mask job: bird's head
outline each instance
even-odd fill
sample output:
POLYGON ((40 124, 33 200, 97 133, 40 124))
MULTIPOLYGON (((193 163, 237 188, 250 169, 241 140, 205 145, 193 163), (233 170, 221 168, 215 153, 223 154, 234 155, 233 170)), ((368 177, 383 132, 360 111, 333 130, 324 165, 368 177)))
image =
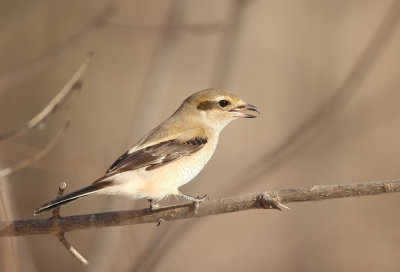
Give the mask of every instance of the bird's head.
POLYGON ((238 118, 256 118, 259 114, 259 110, 254 106, 245 102, 235 94, 222 89, 207 89, 196 93, 187 98, 183 103, 182 106, 186 111, 213 126, 221 129, 231 121, 238 118))

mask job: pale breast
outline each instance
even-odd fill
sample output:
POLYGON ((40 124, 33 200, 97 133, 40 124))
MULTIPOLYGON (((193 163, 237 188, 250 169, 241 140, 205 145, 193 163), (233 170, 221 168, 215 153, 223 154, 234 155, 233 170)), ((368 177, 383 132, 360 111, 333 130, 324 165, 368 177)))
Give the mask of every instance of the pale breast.
POLYGON ((178 194, 178 188, 192 180, 202 170, 214 153, 216 147, 217 141, 214 141, 210 141, 199 151, 191 155, 179 159, 162 167, 149 171, 142 172, 145 176, 146 181, 143 184, 140 189, 141 193, 144 195, 156 198, 162 198, 170 194, 178 194))
POLYGON ((110 178, 117 184, 114 186, 103 192, 107 194, 121 194, 128 195, 134 198, 145 198, 160 199, 172 194, 178 194, 178 188, 192 180, 202 170, 214 153, 217 143, 217 139, 209 139, 206 145, 201 149, 195 153, 178 159, 161 167, 159 167, 149 171, 144 168, 123 172, 115 175, 110 178))

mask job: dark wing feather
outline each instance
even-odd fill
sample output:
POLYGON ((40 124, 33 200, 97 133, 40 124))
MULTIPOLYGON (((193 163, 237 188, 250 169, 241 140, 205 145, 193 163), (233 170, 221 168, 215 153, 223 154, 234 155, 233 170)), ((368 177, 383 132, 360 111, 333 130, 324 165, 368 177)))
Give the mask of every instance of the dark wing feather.
POLYGON ((207 139, 203 138, 193 138, 193 139, 183 142, 176 140, 170 140, 158 143, 133 152, 130 154, 127 152, 120 157, 111 165, 106 174, 109 174, 115 172, 120 172, 137 169, 145 167, 147 171, 153 170, 157 168, 165 165, 179 158, 190 155, 200 150, 207 143, 207 139))

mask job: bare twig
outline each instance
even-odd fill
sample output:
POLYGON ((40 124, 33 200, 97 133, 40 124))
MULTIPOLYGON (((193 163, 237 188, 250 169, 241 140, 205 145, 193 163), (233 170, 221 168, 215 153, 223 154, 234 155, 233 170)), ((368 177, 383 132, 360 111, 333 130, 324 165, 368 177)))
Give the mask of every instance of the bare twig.
POLYGON ((88 65, 94 53, 89 53, 73 75, 70 79, 57 95, 35 116, 29 121, 23 125, 10 131, 0 134, 0 141, 11 137, 20 135, 25 133, 29 130, 35 127, 42 122, 48 117, 75 91, 80 89, 81 85, 80 80, 88 65))
POLYGON ((57 133, 47 144, 47 145, 31 157, 8 167, 0 169, 0 177, 4 177, 29 165, 39 160, 52 150, 52 149, 56 144, 58 140, 69 126, 76 103, 79 91, 82 86, 82 81, 81 79, 93 55, 91 52, 85 59, 71 78, 63 88, 50 102, 43 110, 26 124, 17 129, 4 134, 0 136, 0 140, 9 137, 24 133, 42 122, 52 113, 65 101, 67 97, 74 93, 76 93, 74 97, 72 106, 66 119, 64 124, 57 133))
POLYGON ((65 237, 63 232, 62 234, 60 234, 56 235, 59 240, 74 257, 84 265, 86 266, 90 263, 72 246, 66 238, 65 237))
MULTIPOLYGON (((66 187, 66 183, 65 182, 61 182, 59 186, 58 195, 57 193, 57 198, 60 198, 63 194, 66 187)), ((52 213, 54 218, 59 217, 60 217, 60 210, 61 206, 59 206, 55 208, 52 211, 52 213)))
MULTIPOLYGON (((74 179, 90 174, 95 175, 95 174, 103 171, 103 168, 86 160, 80 159, 76 157, 67 157, 60 153, 56 154, 50 152, 45 155, 47 156, 46 160, 36 160, 34 164, 33 163, 29 165, 32 169, 44 170, 50 173, 56 173, 62 176, 71 169, 80 169, 74 172, 74 179), (66 165, 70 166, 67 168, 64 166, 66 165)), ((1 144, 0 153, 0 161, 15 161, 19 158, 28 158, 39 152, 44 147, 39 147, 33 146, 31 143, 10 141, 9 142, 1 144)), ((0 179, 0 183, 6 183, 0 179)))
POLYGON ((62 128, 60 128, 56 135, 47 143, 47 145, 31 157, 5 168, 1 169, 0 170, 0 177, 4 177, 23 168, 28 166, 33 163, 39 160, 47 154, 54 147, 58 140, 62 135, 69 125, 69 122, 67 121, 62 128))
MULTIPOLYGON (((88 265, 88 261, 73 247, 65 237, 65 233, 61 231, 59 233, 55 235, 68 251, 79 261, 84 265, 88 265)), ((58 220, 61 218, 60 213, 60 208, 62 207, 57 207, 52 210, 53 218, 51 219, 58 220)), ((61 182, 59 186, 59 190, 57 196, 57 198, 61 197, 63 194, 66 187, 66 183, 65 182, 61 182)))
POLYGON ((194 208, 192 203, 161 208, 152 212, 148 209, 107 212, 46 219, 40 219, 18 220, 6 222, 0 222, 0 237, 21 236, 29 235, 48 234, 56 235, 70 231, 117 226, 151 223, 156 223, 161 220, 166 221, 170 221, 208 216, 257 209, 270 209, 281 203, 286 203, 328 200, 328 199, 375 195, 387 193, 400 192, 400 180, 395 180, 391 181, 383 181, 333 185, 322 185, 255 193, 239 196, 206 201, 202 202, 198 210, 197 217, 194 212, 194 208))

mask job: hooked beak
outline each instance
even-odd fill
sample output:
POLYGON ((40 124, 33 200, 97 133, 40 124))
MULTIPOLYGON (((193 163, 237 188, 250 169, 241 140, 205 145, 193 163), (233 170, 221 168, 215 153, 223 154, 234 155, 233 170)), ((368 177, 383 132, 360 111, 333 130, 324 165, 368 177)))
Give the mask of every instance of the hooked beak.
POLYGON ((247 118, 253 118, 257 117, 260 113, 260 112, 256 106, 249 104, 245 104, 247 105, 242 105, 237 107, 230 110, 229 111, 229 112, 233 112, 235 113, 234 117, 247 118), (246 111, 250 111, 257 112, 257 115, 256 115, 244 112, 246 111))

